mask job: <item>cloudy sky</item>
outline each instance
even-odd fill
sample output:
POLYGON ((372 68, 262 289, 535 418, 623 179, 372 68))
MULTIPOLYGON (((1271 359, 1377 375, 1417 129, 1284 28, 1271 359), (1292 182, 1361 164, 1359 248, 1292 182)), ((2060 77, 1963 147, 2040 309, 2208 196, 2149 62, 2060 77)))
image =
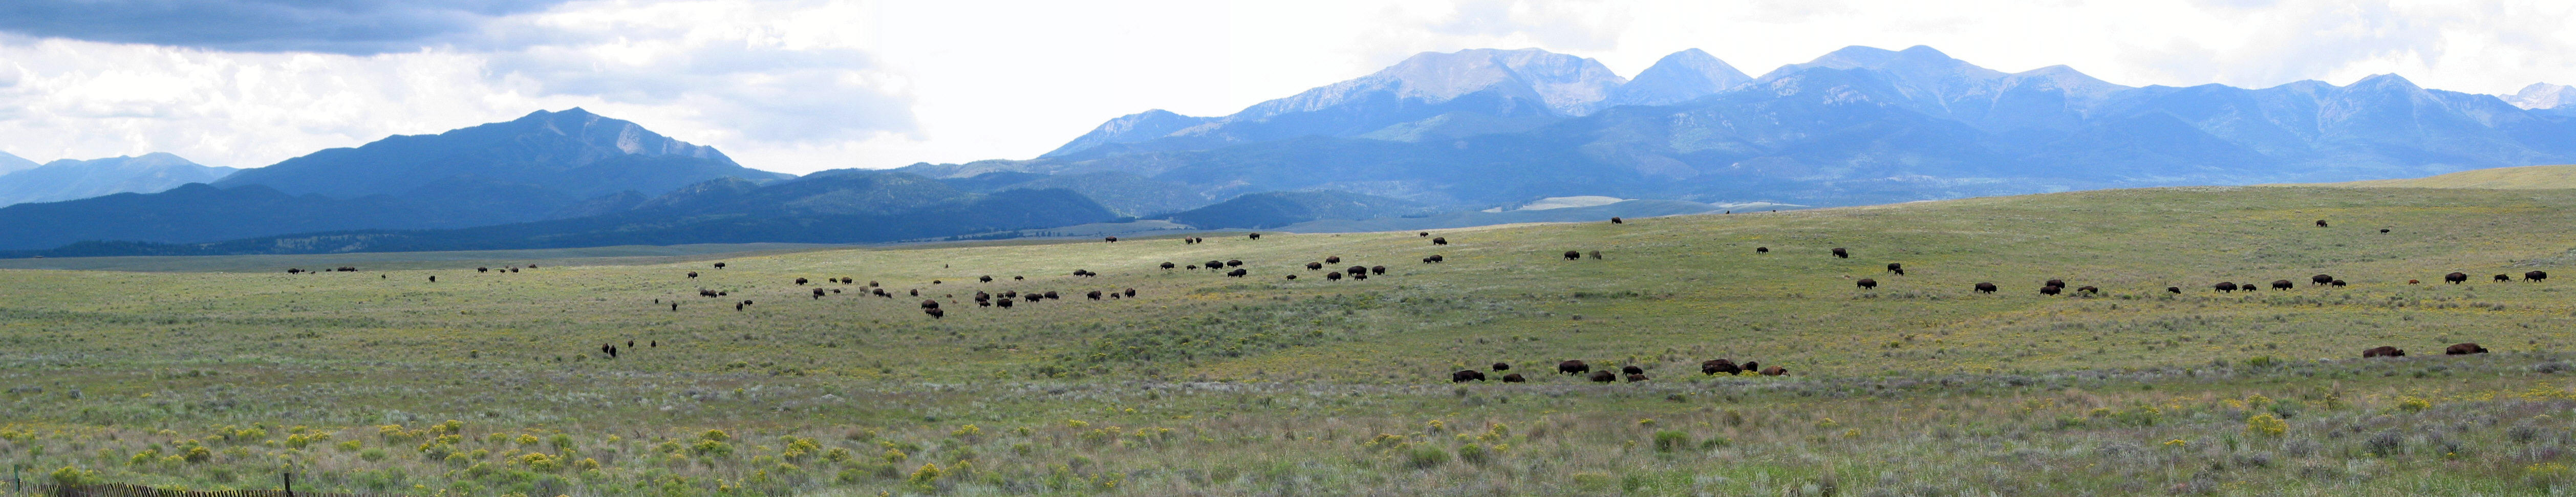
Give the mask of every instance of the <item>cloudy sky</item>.
POLYGON ((1588 1, 1461 0, 1217 2, 1097 2, 969 0, 12 0, 0 5, 0 150, 38 161, 171 152, 211 165, 257 167, 326 147, 354 146, 392 134, 421 134, 578 106, 724 151, 751 167, 787 172, 1036 156, 1114 116, 1157 107, 1194 115, 1224 115, 1260 101, 1365 74, 1420 51, 1534 47, 1595 58, 1629 76, 1667 53, 1696 46, 1754 75, 1846 46, 1932 46, 1973 63, 2010 72, 2063 63, 2118 84, 2269 86, 2308 78, 2343 84, 2375 73, 2398 73, 2426 86, 2475 93, 2507 93, 2534 82, 2576 83, 2576 3, 2559 0, 2064 0, 1948 2, 1914 0, 1588 1))

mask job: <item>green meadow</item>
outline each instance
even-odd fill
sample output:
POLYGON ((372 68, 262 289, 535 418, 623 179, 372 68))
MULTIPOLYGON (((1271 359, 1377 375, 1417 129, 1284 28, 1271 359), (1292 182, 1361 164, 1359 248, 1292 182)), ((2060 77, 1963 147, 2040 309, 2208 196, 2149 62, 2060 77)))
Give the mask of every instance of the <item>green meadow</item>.
POLYGON ((1176 237, 783 250, 753 253, 486 253, 405 259, 397 255, 46 261, 105 270, 0 269, 0 460, 29 480, 203 489, 272 488, 290 472, 299 490, 412 495, 2280 495, 2561 494, 2576 487, 2576 189, 2413 188, 2402 185, 2121 189, 1804 211, 1494 227, 1394 233, 1211 233, 1194 245, 1176 237), (1648 381, 1596 383, 1551 371, 1568 358, 1600 368, 1641 367, 1648 381), (1787 368, 1787 376, 1703 376, 1699 362, 1717 357, 1787 368), (1531 381, 1451 383, 1449 373, 1499 362, 1531 381), (1062 298, 980 308, 975 292, 1056 293, 1062 298), (1325 280, 1325 272, 1353 265, 1386 267, 1364 280, 1325 280), (2041 296, 2048 279, 2099 288, 2099 294, 2041 296), (1246 277, 1176 267, 1213 261, 1241 261, 1246 277), (2493 353, 2444 357, 2444 346, 2478 342, 2493 353), (2361 359, 2365 347, 2405 348, 2403 359, 2361 359), (2219 281, 2263 284, 2261 291, 2217 293, 2219 281), (347 265, 360 271, 287 274, 347 265), (2349 285, 2311 285, 2323 273, 2349 285))

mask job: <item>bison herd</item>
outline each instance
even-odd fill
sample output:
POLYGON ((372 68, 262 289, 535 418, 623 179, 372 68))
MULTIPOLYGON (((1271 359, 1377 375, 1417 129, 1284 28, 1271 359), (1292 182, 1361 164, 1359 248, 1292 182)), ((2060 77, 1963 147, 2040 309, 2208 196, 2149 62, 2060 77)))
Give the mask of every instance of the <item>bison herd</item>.
MULTIPOLYGON (((1652 380, 1641 366, 1634 365, 1621 366, 1616 372, 1609 369, 1596 370, 1583 360, 1565 360, 1556 364, 1556 374, 1577 376, 1591 382, 1610 383, 1624 380, 1628 382, 1640 382, 1652 380)), ((1757 362, 1747 361, 1740 366, 1728 359, 1713 359, 1702 363, 1701 370, 1704 375, 1724 375, 1755 374, 1769 376, 1783 376, 1788 374, 1787 368, 1776 366, 1762 369, 1757 362)), ((1452 382, 1485 381, 1489 378, 1485 372, 1472 369, 1467 369, 1451 373, 1452 382)), ((1523 375, 1516 373, 1502 375, 1501 381, 1507 383, 1522 383, 1528 381, 1523 375)), ((1492 371, 1498 373, 1512 369, 1508 363, 1496 362, 1489 367, 1492 371)))

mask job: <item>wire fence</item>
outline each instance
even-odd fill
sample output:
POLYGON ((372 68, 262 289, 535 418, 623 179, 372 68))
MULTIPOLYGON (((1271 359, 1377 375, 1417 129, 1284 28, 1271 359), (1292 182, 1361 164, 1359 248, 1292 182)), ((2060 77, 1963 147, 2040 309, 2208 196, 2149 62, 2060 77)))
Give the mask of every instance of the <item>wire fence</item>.
POLYGON ((279 489, 222 490, 189 490, 167 489, 127 484, 100 484, 62 485, 54 482, 34 479, 0 479, 0 496, 13 497, 370 497, 359 494, 310 492, 279 489))

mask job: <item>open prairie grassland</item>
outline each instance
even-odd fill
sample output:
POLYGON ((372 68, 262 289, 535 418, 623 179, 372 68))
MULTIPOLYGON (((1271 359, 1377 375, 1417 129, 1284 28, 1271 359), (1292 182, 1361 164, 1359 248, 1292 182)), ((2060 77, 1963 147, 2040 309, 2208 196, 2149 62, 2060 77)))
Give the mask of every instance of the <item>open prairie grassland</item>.
POLYGON ((2096 495, 2145 493, 2326 495, 2547 494, 2576 491, 2576 252, 2576 190, 2259 187, 2120 190, 1820 210, 1433 231, 1445 247, 1415 233, 1210 235, 1204 244, 1168 238, 809 251, 638 265, 556 266, 544 260, 492 260, 328 273, 0 270, 0 459, 31 479, 198 488, 275 488, 279 472, 296 473, 298 490, 425 495, 1005 495, 2096 495), (1596 383, 1550 372, 1561 359, 1644 368, 1647 382, 1596 383), (1786 367, 1789 376, 1704 376, 1697 366, 1717 357, 1786 367), (1450 372, 1498 362, 1531 381, 1451 383, 1450 372), (979 308, 974 292, 1058 292, 1058 299, 979 308), (1156 266, 1240 260, 1248 276, 1156 266), (2039 295, 2046 279, 2099 288, 2099 295, 2039 295), (1366 280, 1324 280, 1329 269, 1384 265, 1366 280), (2490 355, 2443 356, 2446 344, 2483 343, 2490 355), (2362 348, 2406 348, 2403 359, 2360 359, 2362 348), (2260 291, 2216 293, 2218 281, 2266 284, 2260 291), (1087 292, 1132 290, 1135 297, 1091 300, 1087 292), (2532 269, 2561 274, 2561 280, 2524 281, 2532 269), (2310 285, 2318 273, 2350 285, 2310 285), (929 297, 946 317, 920 312, 929 297))

